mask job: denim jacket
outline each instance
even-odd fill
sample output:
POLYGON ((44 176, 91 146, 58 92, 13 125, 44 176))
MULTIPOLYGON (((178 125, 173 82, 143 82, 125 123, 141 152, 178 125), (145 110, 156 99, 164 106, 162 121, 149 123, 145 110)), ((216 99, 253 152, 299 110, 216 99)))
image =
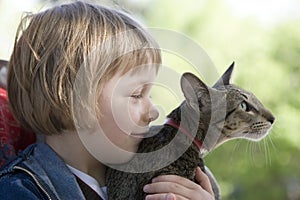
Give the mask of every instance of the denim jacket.
POLYGON ((80 188, 74 176, 69 169, 57 154, 45 143, 37 143, 29 146, 14 159, 2 168, 0 172, 0 199, 3 200, 74 200, 85 200, 80 188))

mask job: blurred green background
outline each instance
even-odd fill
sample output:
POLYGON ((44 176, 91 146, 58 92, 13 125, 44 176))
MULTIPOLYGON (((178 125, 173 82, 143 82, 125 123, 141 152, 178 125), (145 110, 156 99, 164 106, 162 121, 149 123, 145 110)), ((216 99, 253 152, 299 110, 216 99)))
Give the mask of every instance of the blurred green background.
MULTIPOLYGON (((258 143, 241 140, 230 141, 206 156, 206 163, 214 173, 220 185, 222 192, 222 199, 237 200, 271 199, 276 200, 300 200, 300 70, 300 2, 296 0, 263 0, 257 1, 233 0, 127 0, 120 0, 116 1, 101 1, 105 4, 115 4, 127 10, 149 27, 155 27, 177 31, 191 38, 204 48, 220 73, 222 73, 231 62, 235 61, 236 65, 233 82, 238 85, 253 92, 276 116, 276 121, 273 129, 265 139, 258 143)), ((1 49, 0 50, 0 59, 8 59, 12 48, 17 24, 23 11, 37 11, 52 4, 57 1, 27 0, 16 0, 8 1, 0 0, 0 21, 1 25, 0 38, 1 49)), ((156 102, 166 101, 169 107, 163 109, 163 115, 176 106, 180 100, 168 101, 168 97, 154 93, 153 97, 156 102)), ((182 72, 188 70, 181 66, 180 61, 176 64, 176 59, 167 58, 165 62, 170 62, 182 72)))

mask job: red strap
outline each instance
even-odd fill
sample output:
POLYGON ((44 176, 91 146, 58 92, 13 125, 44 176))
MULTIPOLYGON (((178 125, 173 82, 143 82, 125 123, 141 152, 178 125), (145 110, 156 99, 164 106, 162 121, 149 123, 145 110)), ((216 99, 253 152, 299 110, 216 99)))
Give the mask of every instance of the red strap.
POLYGON ((201 151, 202 143, 201 141, 196 138, 188 131, 186 129, 171 118, 168 118, 166 122, 164 123, 171 126, 179 130, 190 138, 197 147, 198 147, 199 151, 201 151))

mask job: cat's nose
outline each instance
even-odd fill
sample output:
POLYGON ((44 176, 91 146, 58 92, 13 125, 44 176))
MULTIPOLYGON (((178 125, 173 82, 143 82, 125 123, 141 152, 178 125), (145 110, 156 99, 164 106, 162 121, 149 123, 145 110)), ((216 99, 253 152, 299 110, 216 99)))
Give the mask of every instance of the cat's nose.
POLYGON ((275 119, 275 117, 271 115, 271 117, 270 115, 267 119, 272 125, 274 123, 275 119))
POLYGON ((262 116, 268 121, 272 124, 274 123, 275 119, 275 117, 273 115, 269 110, 263 109, 263 113, 262 116))

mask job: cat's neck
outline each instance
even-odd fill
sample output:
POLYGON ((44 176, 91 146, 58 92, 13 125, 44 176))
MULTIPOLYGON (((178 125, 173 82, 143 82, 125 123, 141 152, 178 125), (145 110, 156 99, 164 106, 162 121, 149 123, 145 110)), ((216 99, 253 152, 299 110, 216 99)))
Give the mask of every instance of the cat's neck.
POLYGON ((206 115, 207 114, 200 111, 196 112, 189 107, 186 102, 185 100, 180 106, 172 111, 167 117, 170 118, 181 127, 189 133, 186 138, 190 143, 191 138, 189 135, 194 136, 196 141, 197 139, 201 144, 204 141, 208 127, 209 123, 202 123, 202 121, 205 122, 208 120, 206 119, 211 117, 206 115))
MULTIPOLYGON (((193 136, 202 143, 202 145, 200 153, 203 154, 212 150, 228 140, 223 134, 221 134, 223 127, 223 118, 216 123, 212 126, 210 126, 211 122, 211 112, 208 108, 206 111, 201 111, 201 110, 197 113, 190 108, 184 101, 181 105, 172 111, 167 117, 170 118, 189 132, 193 136)), ((188 135, 186 138, 190 144, 191 138, 188 135)))
POLYGON ((190 133, 186 128, 182 126, 177 122, 173 119, 172 118, 168 118, 166 122, 165 121, 165 125, 168 125, 178 130, 190 139, 193 143, 193 144, 197 146, 200 151, 201 151, 202 146, 203 142, 194 137, 195 136, 191 134, 193 133, 190 133))

